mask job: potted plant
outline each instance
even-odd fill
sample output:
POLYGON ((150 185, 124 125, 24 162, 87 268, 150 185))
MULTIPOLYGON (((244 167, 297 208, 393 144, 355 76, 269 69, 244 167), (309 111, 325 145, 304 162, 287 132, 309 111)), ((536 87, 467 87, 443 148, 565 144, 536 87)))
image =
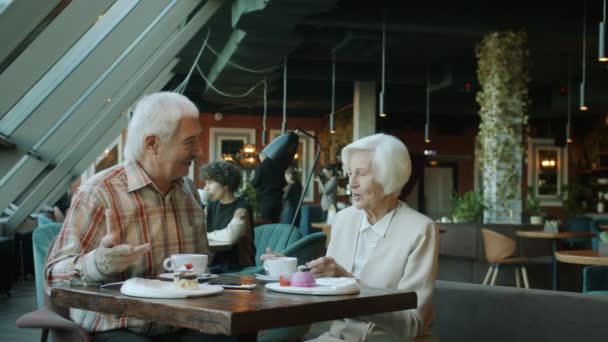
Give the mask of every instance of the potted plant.
POLYGON ((462 222, 481 222, 483 214, 484 206, 481 195, 474 191, 469 191, 460 196, 454 195, 452 199, 452 207, 451 214, 453 222, 457 223, 462 222))
POLYGON ((543 225, 543 212, 540 206, 540 199, 536 195, 533 189, 529 188, 527 193, 526 204, 526 210, 530 217, 530 224, 537 225, 543 225))

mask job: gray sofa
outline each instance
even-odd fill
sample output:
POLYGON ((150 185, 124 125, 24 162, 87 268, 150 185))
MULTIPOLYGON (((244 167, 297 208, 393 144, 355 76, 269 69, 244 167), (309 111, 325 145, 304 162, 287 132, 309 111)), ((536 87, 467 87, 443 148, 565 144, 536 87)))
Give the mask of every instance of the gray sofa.
POLYGON ((433 302, 436 312, 436 319, 432 327, 433 334, 441 341, 601 341, 608 341, 608 322, 605 317, 608 312, 608 296, 596 296, 570 292, 529 289, 499 286, 492 286, 446 281, 437 281, 433 302))

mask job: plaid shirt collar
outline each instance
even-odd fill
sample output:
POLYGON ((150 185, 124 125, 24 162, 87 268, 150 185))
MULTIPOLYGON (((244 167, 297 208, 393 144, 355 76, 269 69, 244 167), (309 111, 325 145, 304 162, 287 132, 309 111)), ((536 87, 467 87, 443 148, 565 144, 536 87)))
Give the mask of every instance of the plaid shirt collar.
MULTIPOLYGON (((151 185, 154 189, 158 190, 154 183, 140 164, 136 161, 132 160, 125 161, 125 169, 127 180, 127 191, 132 192, 140 189, 146 186, 151 185)), ((183 184, 183 179, 180 177, 173 182, 173 186, 181 187, 183 184)))

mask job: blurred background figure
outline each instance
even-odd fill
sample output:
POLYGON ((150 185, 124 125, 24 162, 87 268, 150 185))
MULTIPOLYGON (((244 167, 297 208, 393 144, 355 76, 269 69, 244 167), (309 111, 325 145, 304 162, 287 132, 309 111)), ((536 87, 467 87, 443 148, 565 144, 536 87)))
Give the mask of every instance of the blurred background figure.
POLYGON ((280 219, 283 195, 284 178, 283 171, 271 159, 266 157, 265 153, 259 153, 260 162, 256 168, 254 177, 251 182, 258 193, 260 201, 260 206, 261 218, 270 221, 270 223, 279 223, 280 219))
MULTIPOLYGON (((283 189, 283 207, 281 215, 281 223, 292 224, 295 215, 298 203, 302 194, 302 190, 303 188, 298 174, 293 167, 289 167, 285 172, 284 176, 287 184, 283 189)), ((299 212, 296 221, 297 223, 299 220, 299 212)))
POLYGON ((322 171, 325 181, 324 181, 318 176, 314 179, 318 184, 321 195, 321 204, 323 215, 322 219, 325 221, 327 220, 327 214, 330 206, 336 206, 337 196, 337 191, 338 181, 335 170, 333 166, 328 164, 323 167, 322 171))

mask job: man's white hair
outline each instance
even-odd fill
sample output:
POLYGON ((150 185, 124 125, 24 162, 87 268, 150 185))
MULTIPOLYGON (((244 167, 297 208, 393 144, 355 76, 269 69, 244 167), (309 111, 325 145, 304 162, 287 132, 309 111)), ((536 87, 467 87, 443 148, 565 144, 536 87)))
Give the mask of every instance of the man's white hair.
POLYGON ((144 150, 144 140, 146 136, 153 135, 157 136, 163 144, 170 141, 177 130, 180 119, 187 117, 193 117, 198 118, 199 112, 195 104, 186 97, 180 94, 171 92, 158 92, 143 97, 137 104, 135 108, 130 122, 128 128, 127 138, 124 150, 125 159, 130 160, 136 160, 142 157, 144 150))
POLYGON ((404 143, 396 137, 385 134, 375 134, 375 135, 364 137, 349 144, 342 149, 341 156, 343 164, 343 169, 346 173, 350 173, 350 164, 352 152, 363 151, 371 152, 373 157, 372 164, 372 173, 375 180, 384 187, 384 195, 393 194, 399 194, 411 175, 411 161, 409 153, 404 143))

